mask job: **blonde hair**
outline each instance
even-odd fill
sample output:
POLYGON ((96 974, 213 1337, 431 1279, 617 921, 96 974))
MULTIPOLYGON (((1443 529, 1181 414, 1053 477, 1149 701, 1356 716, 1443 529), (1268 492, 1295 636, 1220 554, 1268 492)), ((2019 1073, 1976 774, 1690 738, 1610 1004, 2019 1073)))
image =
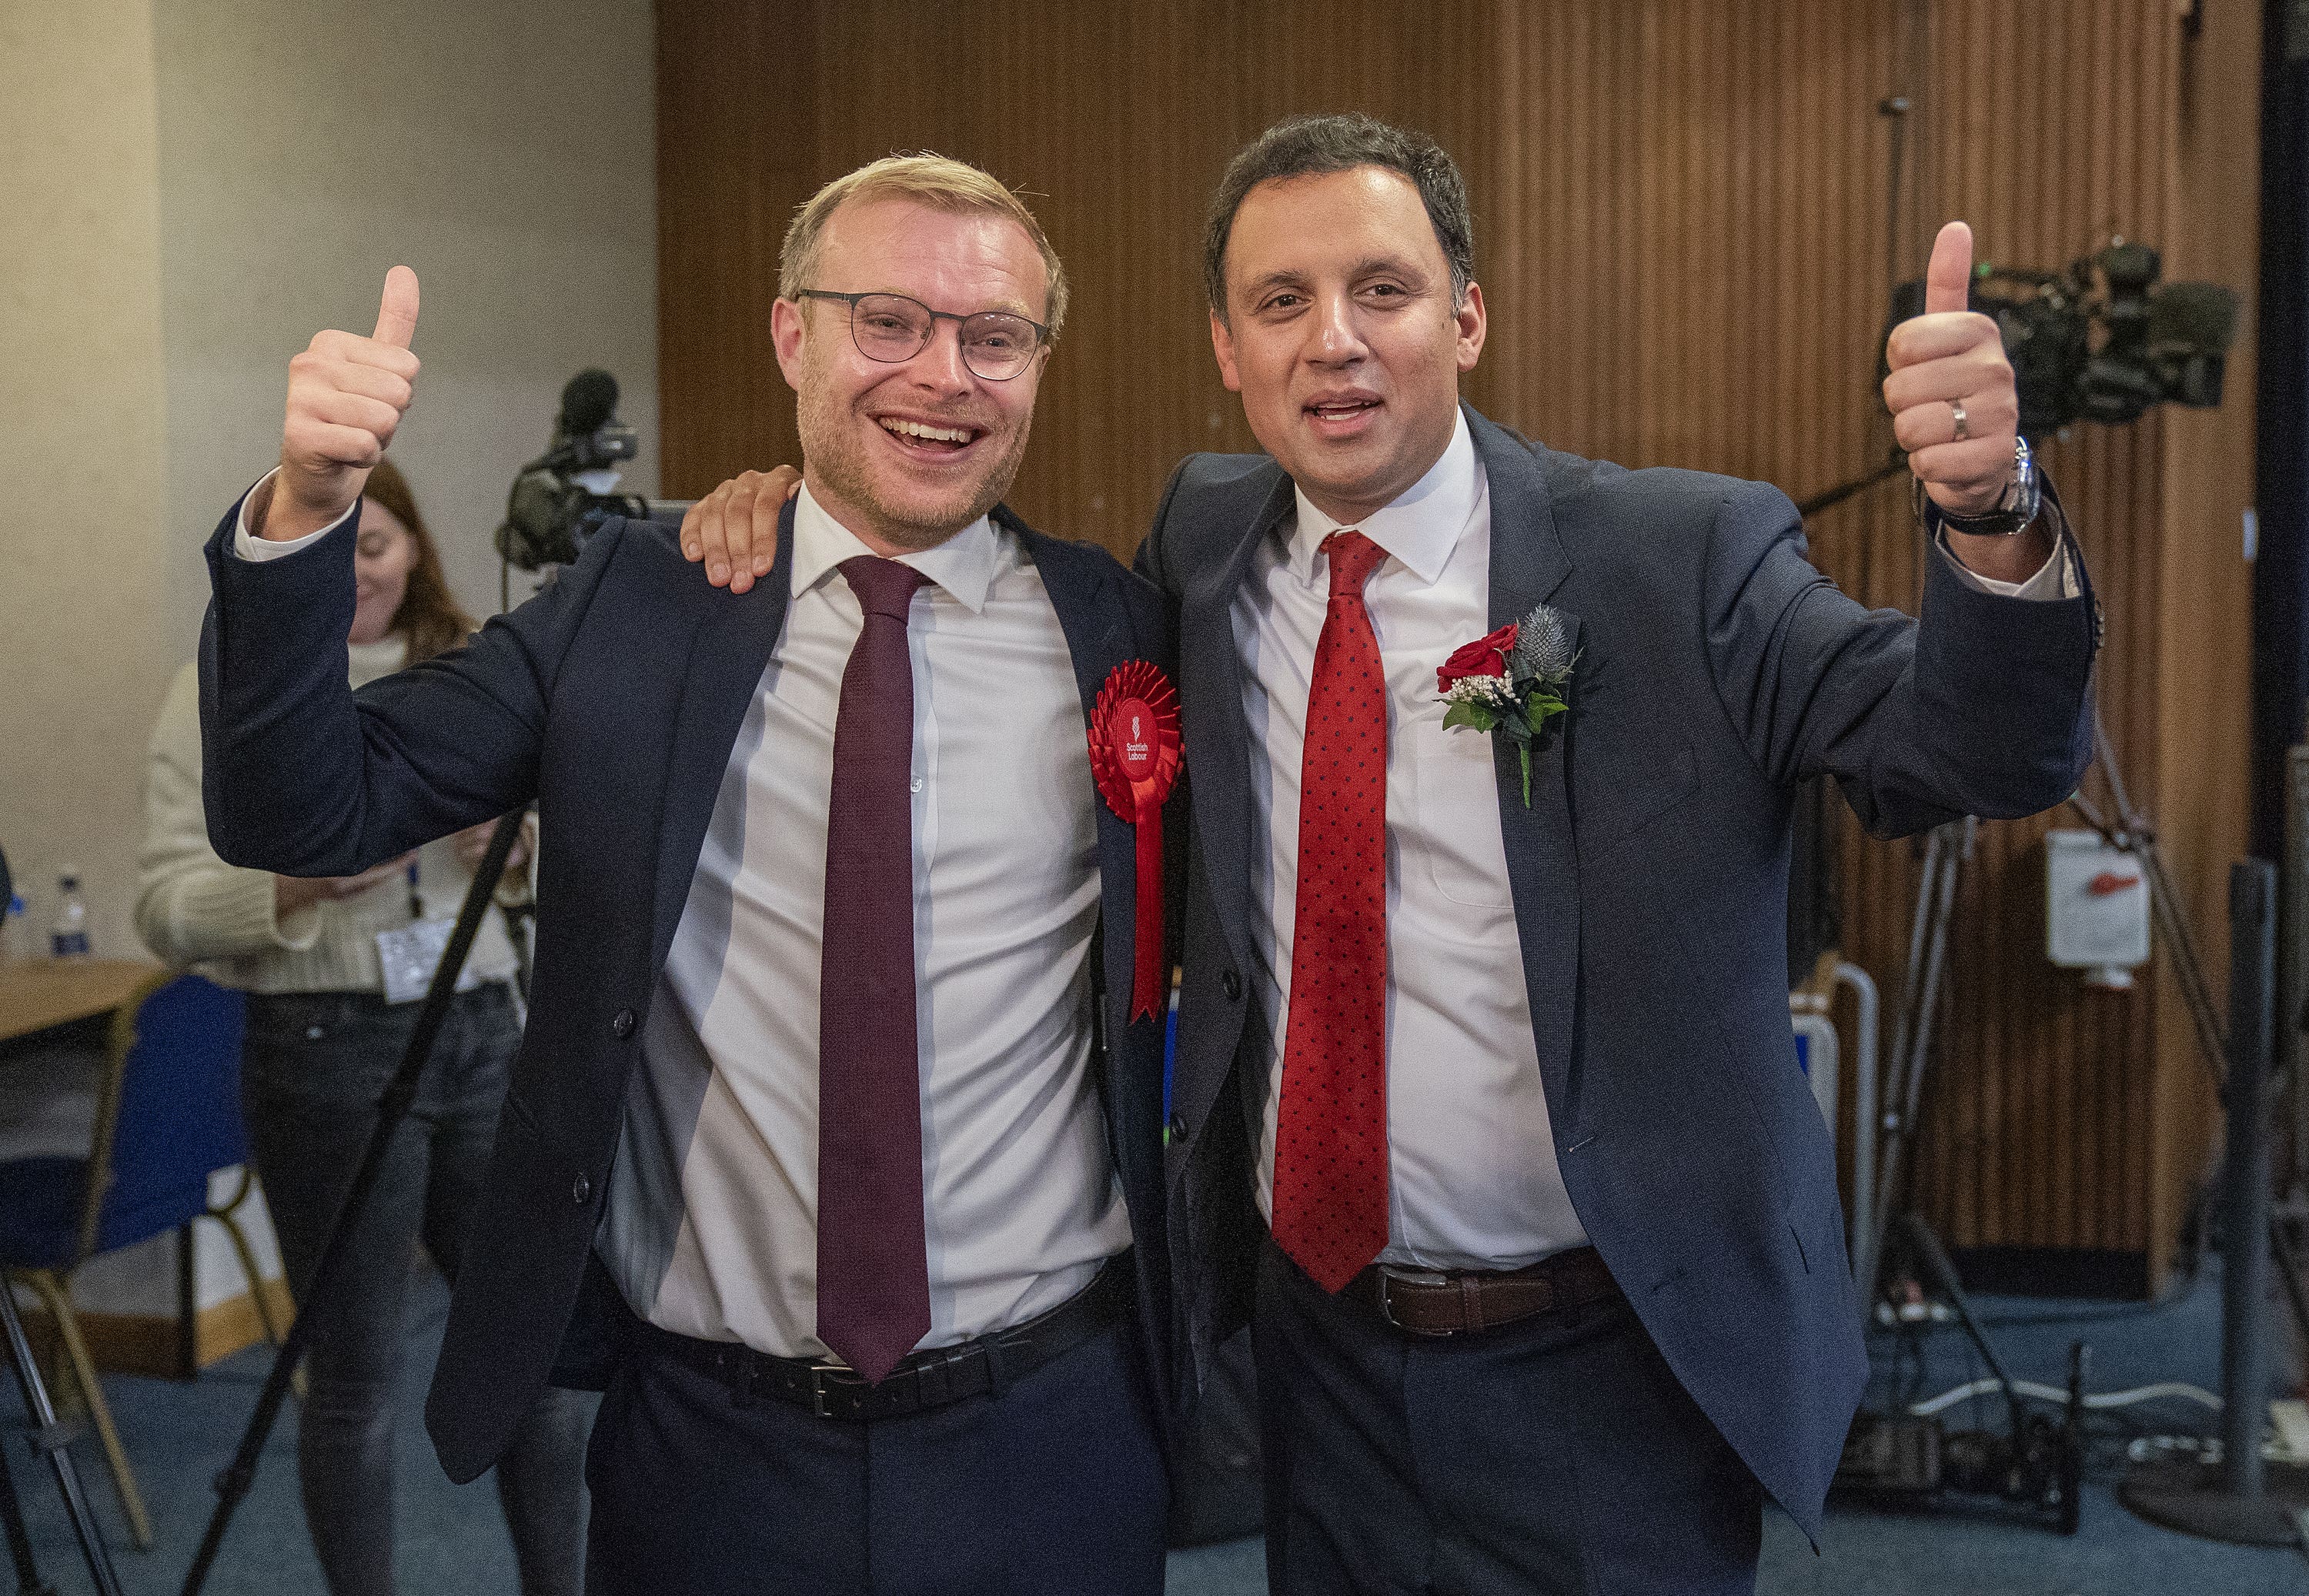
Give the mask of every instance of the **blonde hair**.
POLYGON ((1061 263, 1036 219, 1017 194, 992 176, 968 163, 925 151, 882 158, 830 181, 801 206, 784 235, 781 254, 779 295, 790 301, 810 283, 823 230, 829 218, 844 203, 902 198, 956 214, 986 213, 1009 219, 1024 229, 1038 249, 1046 271, 1046 339, 1055 342, 1068 306, 1068 288, 1061 263))

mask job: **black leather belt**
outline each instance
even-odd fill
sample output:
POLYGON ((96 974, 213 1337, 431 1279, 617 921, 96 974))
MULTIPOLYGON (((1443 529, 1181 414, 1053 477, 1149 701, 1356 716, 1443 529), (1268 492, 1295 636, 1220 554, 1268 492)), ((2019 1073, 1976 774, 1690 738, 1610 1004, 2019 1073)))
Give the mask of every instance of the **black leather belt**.
POLYGON ((1127 1252, 1109 1260, 1089 1286, 1055 1307, 1016 1326, 950 1347, 912 1353, 883 1381, 870 1384, 843 1365, 774 1356, 739 1343, 699 1340, 636 1321, 641 1348, 674 1359, 714 1377, 743 1399, 781 1399, 828 1419, 870 1420, 917 1413, 982 1393, 999 1393, 1006 1385, 1077 1346, 1125 1315, 1133 1295, 1130 1255, 1127 1252))

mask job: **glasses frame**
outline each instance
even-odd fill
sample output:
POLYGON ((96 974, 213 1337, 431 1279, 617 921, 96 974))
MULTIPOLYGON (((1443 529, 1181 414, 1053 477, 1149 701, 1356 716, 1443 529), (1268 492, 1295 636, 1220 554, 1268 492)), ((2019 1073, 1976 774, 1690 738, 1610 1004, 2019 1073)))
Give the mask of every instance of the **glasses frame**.
POLYGON ((963 314, 938 311, 911 296, 886 290, 844 292, 809 289, 796 289, 795 299, 813 298, 843 303, 850 312, 849 324, 853 344, 862 357, 884 364, 901 364, 920 355, 935 335, 937 321, 944 320, 956 323, 958 352, 965 367, 982 382, 1008 382, 1024 374, 1038 351, 1051 347, 1049 326, 1011 311, 983 311, 963 314), (931 319, 921 343, 906 356, 893 358, 873 354, 859 339, 855 317, 857 303, 868 298, 899 299, 917 306, 931 319), (997 315, 1024 324, 1033 330, 1035 341, 1017 370, 1002 376, 993 376, 978 370, 970 361, 969 345, 959 337, 962 326, 981 315, 997 315))

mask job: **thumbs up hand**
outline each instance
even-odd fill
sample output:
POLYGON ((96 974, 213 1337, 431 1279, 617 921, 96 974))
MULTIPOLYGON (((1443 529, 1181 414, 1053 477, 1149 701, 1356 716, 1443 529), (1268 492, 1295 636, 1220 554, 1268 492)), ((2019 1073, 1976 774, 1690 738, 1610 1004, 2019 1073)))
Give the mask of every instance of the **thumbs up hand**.
POLYGON ((1889 337, 1883 398, 1894 418, 1894 433, 1915 476, 1942 510, 1958 514, 1982 514, 1996 508, 2012 476, 2019 408, 2014 379, 1995 321, 1967 308, 1972 266, 1972 237, 1968 225, 1958 220, 1941 229, 1927 271, 1924 313, 1898 324, 1889 337))
POLYGON ((322 331, 290 361, 281 468, 271 498, 252 518, 252 531, 267 539, 287 541, 328 526, 354 504, 411 403, 419 363, 410 349, 419 311, 417 275, 407 266, 394 266, 386 276, 375 332, 368 337, 340 331, 322 331))

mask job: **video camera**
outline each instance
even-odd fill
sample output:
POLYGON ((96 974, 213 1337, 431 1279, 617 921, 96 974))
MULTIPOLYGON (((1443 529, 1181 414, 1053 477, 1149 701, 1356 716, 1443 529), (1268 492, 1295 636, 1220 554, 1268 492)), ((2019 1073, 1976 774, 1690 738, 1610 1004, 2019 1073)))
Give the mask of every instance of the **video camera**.
MULTIPOLYGON (((2080 418, 2113 424, 2131 423, 2158 402, 2211 409, 2220 402, 2227 349, 2235 338, 2241 302, 2235 289, 2200 280, 2158 283, 2162 261, 2156 248, 2120 238, 2059 272, 1983 265, 1975 272, 1969 306, 1996 319, 2015 375, 2021 436, 2036 441, 2080 418), (2095 348, 2095 324, 2103 331, 2095 348)), ((1895 289, 1890 325, 1922 313, 1924 284, 1917 279, 1895 289)))
POLYGON ((621 475, 618 463, 636 458, 638 446, 636 429, 616 419, 618 386, 612 374, 600 368, 585 368, 566 384, 549 452, 521 468, 510 490, 506 517, 494 536, 495 546, 507 564, 529 571, 575 561, 590 534, 610 517, 662 520, 678 524, 687 502, 658 501, 614 491, 621 475))

